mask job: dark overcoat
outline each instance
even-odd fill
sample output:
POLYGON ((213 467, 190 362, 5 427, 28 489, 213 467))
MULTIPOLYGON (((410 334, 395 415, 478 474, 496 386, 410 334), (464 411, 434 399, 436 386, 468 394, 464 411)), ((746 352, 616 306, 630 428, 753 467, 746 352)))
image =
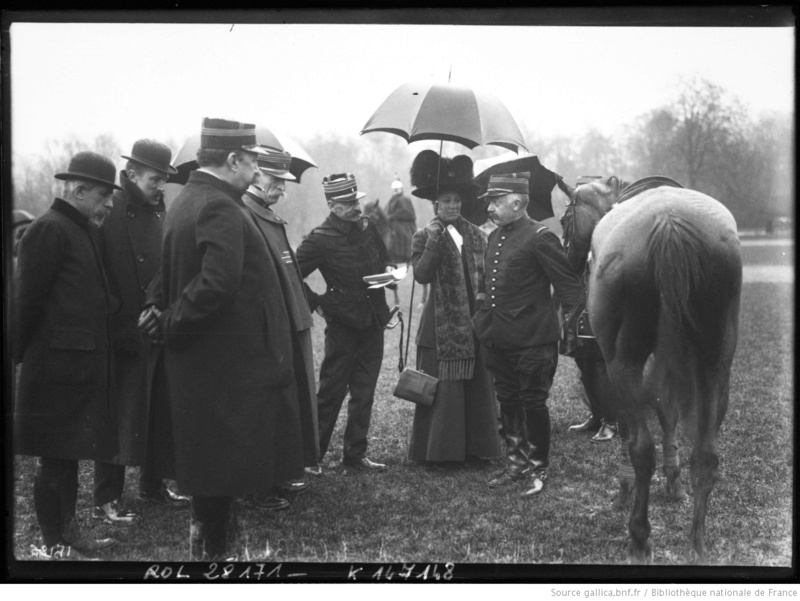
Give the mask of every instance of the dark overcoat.
POLYGON ((114 350, 114 386, 112 391, 117 409, 119 440, 119 453, 112 462, 123 465, 141 465, 144 459, 149 403, 148 361, 151 353, 150 340, 138 330, 137 321, 144 305, 147 287, 160 267, 162 227, 165 208, 163 202, 154 205, 148 204, 140 190, 129 180, 126 171, 121 171, 120 178, 121 190, 116 190, 113 196, 113 207, 100 232, 100 248, 112 292, 121 301, 120 309, 112 320, 111 339, 114 350))
POLYGON ((309 290, 308 298, 312 311, 320 306, 327 318, 349 327, 358 329, 375 325, 382 327, 388 323, 390 315, 383 288, 369 289, 362 277, 383 273, 389 264, 388 253, 384 242, 375 224, 364 216, 357 222, 344 221, 332 212, 323 223, 312 231, 297 249, 297 260, 304 278, 318 268, 326 283, 327 291, 321 295, 309 290))
POLYGON ((109 323, 116 306, 109 289, 92 231, 87 219, 67 202, 57 198, 50 210, 30 225, 20 243, 14 290, 13 319, 15 360, 22 363, 15 406, 13 438, 15 453, 52 458, 105 460, 117 453, 116 428, 110 394, 110 362, 109 323))
POLYGON ((560 339, 560 329, 556 306, 551 295, 551 284, 566 313, 581 300, 581 288, 579 278, 572 270, 558 237, 543 224, 525 215, 510 224, 497 228, 489 235, 485 266, 485 277, 479 286, 479 295, 485 295, 485 301, 475 315, 473 323, 476 334, 481 342, 492 348, 500 349, 521 348, 554 342, 560 339))
POLYGON ((263 236, 241 200, 241 192, 208 172, 195 171, 169 208, 165 222, 162 258, 163 331, 174 426, 176 473, 179 488, 183 494, 214 497, 269 493, 275 485, 292 476, 282 469, 297 473, 287 462, 275 462, 279 452, 296 458, 302 468, 296 409, 281 392, 293 379, 290 320, 283 296, 279 291, 279 277, 263 236))
POLYGON ((293 343, 296 345, 293 366, 296 381, 288 389, 292 399, 298 403, 301 430, 303 445, 304 464, 308 466, 318 465, 319 456, 319 433, 316 388, 316 374, 314 366, 310 329, 314 324, 306 296, 301 273, 294 253, 289 243, 285 228, 285 220, 268 207, 262 205, 247 193, 242 200, 255 217, 257 225, 264 235, 271 253, 277 259, 278 271, 286 302, 289 309, 294 332, 293 343))

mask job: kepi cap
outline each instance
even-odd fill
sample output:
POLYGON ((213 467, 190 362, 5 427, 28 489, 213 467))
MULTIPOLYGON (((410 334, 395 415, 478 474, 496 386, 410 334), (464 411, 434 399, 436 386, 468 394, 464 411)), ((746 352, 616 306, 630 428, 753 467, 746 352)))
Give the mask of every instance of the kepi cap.
POLYGON ((529 189, 530 172, 521 172, 517 173, 496 174, 491 176, 489 182, 486 192, 479 197, 481 198, 502 196, 513 193, 529 195, 529 189))
POLYGON ((260 171, 264 173, 284 180, 295 181, 296 177, 289 172, 292 156, 287 152, 268 147, 262 147, 262 153, 257 156, 257 163, 260 171))
POLYGON ((255 129, 256 125, 216 118, 204 118, 202 123, 200 147, 222 149, 236 150, 240 149, 256 153, 262 153, 262 148, 257 145, 255 129))
POLYGON ((357 185, 355 176, 350 173, 338 173, 323 178, 322 184, 326 200, 330 202, 350 202, 364 198, 366 194, 357 191, 357 185))

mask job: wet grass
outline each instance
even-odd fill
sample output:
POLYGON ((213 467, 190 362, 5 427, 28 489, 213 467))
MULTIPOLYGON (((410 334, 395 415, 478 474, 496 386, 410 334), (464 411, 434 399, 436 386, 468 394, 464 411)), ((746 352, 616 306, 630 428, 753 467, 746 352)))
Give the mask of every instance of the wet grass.
MULTIPOLYGON (((377 392, 370 434, 369 457, 389 464, 388 472, 375 474, 345 469, 339 462, 345 413, 340 417, 324 467, 324 476, 310 479, 311 490, 295 499, 288 510, 275 513, 241 506, 242 536, 232 551, 242 560, 276 562, 432 562, 522 564, 625 564, 628 515, 611 511, 611 499, 616 487, 618 443, 592 444, 588 436, 569 433, 566 427, 585 418, 576 368, 570 359, 561 358, 550 401, 553 427, 552 467, 547 492, 537 499, 522 500, 515 489, 488 490, 486 481, 501 464, 500 460, 432 467, 408 461, 406 457, 414 406, 390 396, 397 376, 397 329, 387 332, 384 362, 377 392)), ((720 434, 721 478, 712 495, 707 523, 708 564, 723 566, 792 566, 793 412, 793 305, 791 284, 752 283, 744 285, 739 345, 733 368, 730 409, 720 434)), ((188 511, 157 509, 137 501, 136 469, 129 469, 124 502, 146 518, 130 530, 93 524, 87 515, 91 499, 91 464, 82 461, 79 517, 85 528, 97 536, 112 534, 125 543, 108 551, 104 559, 115 561, 184 561, 188 559, 188 511)), ((660 469, 653 480, 650 514, 655 565, 684 564, 691 522, 691 501, 679 504, 666 501, 660 469)), ((15 459, 13 552, 17 558, 26 559, 40 539, 31 501, 32 458, 15 459)), ((317 366, 321 360, 323 326, 318 322, 314 330, 317 366)), ((410 282, 403 282, 401 294, 406 311, 410 282)), ((688 448, 681 447, 681 464, 688 465, 688 448)))

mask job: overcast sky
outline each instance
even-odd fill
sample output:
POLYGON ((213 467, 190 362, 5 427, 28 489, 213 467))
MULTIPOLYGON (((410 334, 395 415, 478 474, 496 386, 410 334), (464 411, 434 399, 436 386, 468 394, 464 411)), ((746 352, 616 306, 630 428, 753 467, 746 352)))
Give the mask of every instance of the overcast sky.
POLYGON ((794 111, 794 32, 793 28, 511 27, 368 25, 123 24, 13 23, 10 30, 12 89, 12 142, 15 153, 34 154, 43 151, 47 139, 76 134, 87 139, 101 133, 112 133, 124 149, 143 136, 178 141, 198 131, 203 116, 226 117, 276 128, 301 140, 322 132, 356 136, 374 111, 393 90, 405 82, 430 79, 445 82, 452 67, 451 82, 491 91, 507 105, 519 124, 545 136, 580 133, 591 127, 609 133, 643 113, 673 100, 679 79, 700 75, 739 97, 756 114, 764 110, 794 111))

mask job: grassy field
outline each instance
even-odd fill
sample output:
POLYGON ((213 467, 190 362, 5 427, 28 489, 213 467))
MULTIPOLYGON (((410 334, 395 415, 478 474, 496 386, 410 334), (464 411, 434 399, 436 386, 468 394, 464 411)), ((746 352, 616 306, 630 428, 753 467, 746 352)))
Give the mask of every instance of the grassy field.
MULTIPOLYGON (((233 550, 242 560, 269 562, 443 562, 482 564, 624 564, 626 560, 627 514, 611 511, 611 499, 616 487, 618 443, 592 444, 588 436, 569 433, 566 428, 586 417, 573 360, 561 358, 550 400, 553 429, 551 473, 547 492, 537 499, 520 500, 515 489, 488 490, 486 480, 502 464, 501 460, 433 467, 408 461, 406 457, 414 406, 390 395, 397 376, 398 329, 387 332, 384 361, 373 412, 368 456, 389 465, 386 473, 374 474, 345 469, 340 463, 344 413, 340 417, 324 467, 324 476, 310 479, 311 491, 295 499, 288 510, 276 513, 241 506, 242 537, 233 550)), ((721 478, 711 497, 707 527, 708 564, 719 566, 792 566, 793 515, 793 284, 756 282, 744 284, 738 348, 733 368, 730 408, 720 436, 721 478)), ((129 469, 124 502, 143 515, 143 523, 128 529, 96 525, 88 518, 91 499, 91 463, 82 462, 79 516, 85 528, 97 536, 112 534, 124 543, 108 551, 104 559, 114 561, 180 562, 188 560, 188 511, 153 508, 137 501, 136 469, 129 469)), ((692 501, 677 504, 666 501, 660 468, 653 481, 650 512, 655 565, 683 564, 691 525, 692 501)), ((32 458, 15 459, 14 482, 13 553, 19 559, 31 559, 31 547, 41 543, 31 501, 32 458)), ((314 329, 317 367, 321 361, 323 327, 319 321, 314 329)), ((410 281, 402 282, 401 303, 407 312, 410 281)), ((681 464, 688 466, 688 447, 681 448, 681 464)), ((761 262, 763 251, 754 251, 749 261, 761 262)))

